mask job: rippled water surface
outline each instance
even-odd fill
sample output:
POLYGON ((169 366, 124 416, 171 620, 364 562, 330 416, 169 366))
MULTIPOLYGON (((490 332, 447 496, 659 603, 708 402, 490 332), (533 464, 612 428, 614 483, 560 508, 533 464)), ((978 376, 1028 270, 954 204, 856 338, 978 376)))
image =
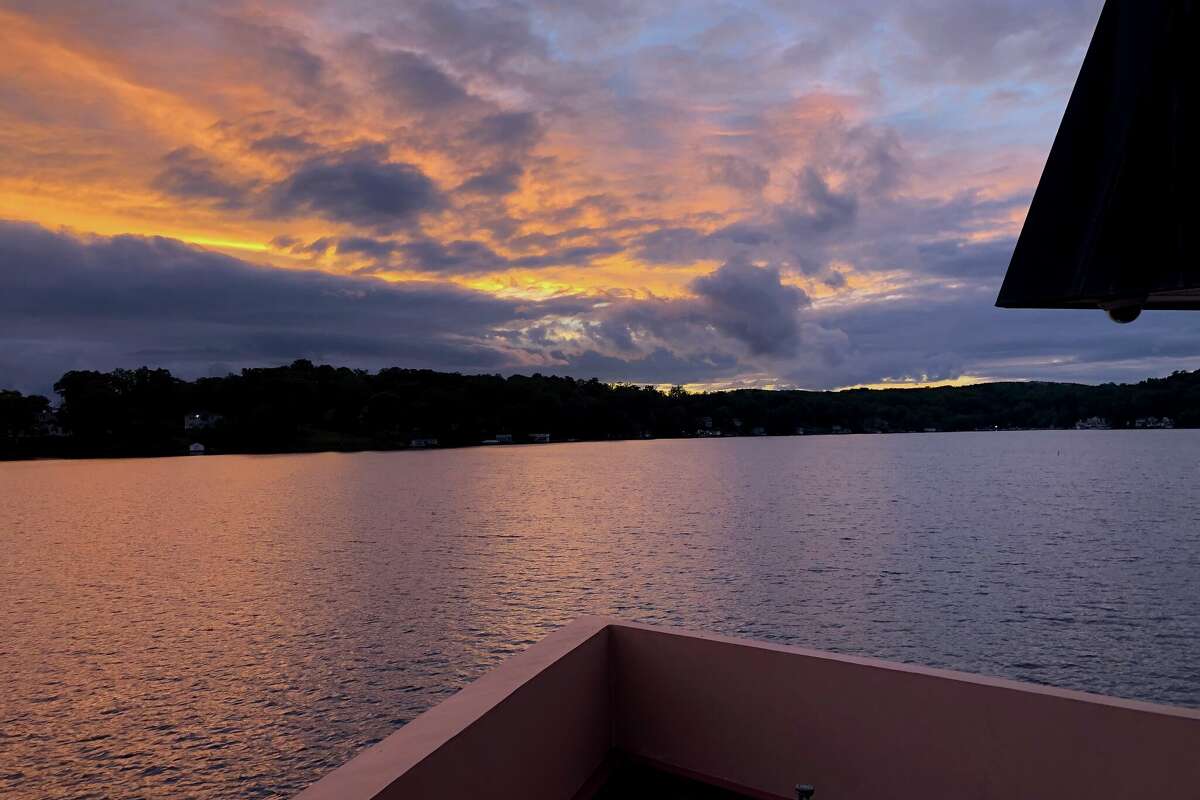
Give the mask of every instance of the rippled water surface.
POLYGON ((288 796, 508 656, 578 615, 595 612, 1200 707, 1200 431, 1115 431, 770 438, 577 444, 420 452, 0 464, 0 796, 7 798, 94 797, 219 798, 288 796))

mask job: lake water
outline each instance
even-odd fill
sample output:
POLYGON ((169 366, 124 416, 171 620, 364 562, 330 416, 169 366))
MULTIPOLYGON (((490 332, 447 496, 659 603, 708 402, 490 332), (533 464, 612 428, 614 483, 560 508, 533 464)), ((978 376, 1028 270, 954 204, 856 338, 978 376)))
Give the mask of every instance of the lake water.
POLYGON ((1178 705, 1200 704, 1200 431, 1111 431, 811 437, 597 443, 418 452, 0 464, 0 796, 7 798, 215 798, 288 796, 502 660, 580 614, 596 613, 996 675, 1178 705))

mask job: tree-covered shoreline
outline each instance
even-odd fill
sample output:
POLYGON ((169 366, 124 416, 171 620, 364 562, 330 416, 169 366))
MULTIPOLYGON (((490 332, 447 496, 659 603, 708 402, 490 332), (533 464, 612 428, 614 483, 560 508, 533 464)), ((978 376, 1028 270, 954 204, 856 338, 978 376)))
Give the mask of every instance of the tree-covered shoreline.
POLYGON ((1175 427, 1200 427, 1200 370, 1132 384, 991 383, 960 387, 837 391, 745 390, 698 393, 541 375, 500 377, 393 368, 372 372, 297 361, 287 366, 247 369, 237 374, 184 381, 161 369, 68 372, 54 385, 61 402, 55 407, 47 397, 0 391, 0 458, 157 456, 184 454, 194 442, 210 453, 256 453, 394 449, 416 446, 458 446, 535 440, 534 434, 548 434, 551 441, 722 436, 1072 428, 1082 419, 1117 428, 1153 426, 1168 418, 1175 427))

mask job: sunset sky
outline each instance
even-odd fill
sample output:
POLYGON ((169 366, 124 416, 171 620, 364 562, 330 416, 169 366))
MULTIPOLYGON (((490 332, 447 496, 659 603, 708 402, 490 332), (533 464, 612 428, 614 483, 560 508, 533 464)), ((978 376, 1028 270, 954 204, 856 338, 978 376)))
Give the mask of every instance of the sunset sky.
POLYGON ((1186 314, 1149 313, 1132 326, 1114 326, 1099 312, 1003 312, 991 306, 1099 10, 1100 2, 875 2, 587 0, 414 1, 0 0, 0 385, 45 392, 64 369, 163 366, 186 378, 303 358, 372 369, 391 365, 473 372, 538 372, 703 388, 742 386, 830 387, 994 379, 1127 380, 1200 366, 1200 337, 1186 314))

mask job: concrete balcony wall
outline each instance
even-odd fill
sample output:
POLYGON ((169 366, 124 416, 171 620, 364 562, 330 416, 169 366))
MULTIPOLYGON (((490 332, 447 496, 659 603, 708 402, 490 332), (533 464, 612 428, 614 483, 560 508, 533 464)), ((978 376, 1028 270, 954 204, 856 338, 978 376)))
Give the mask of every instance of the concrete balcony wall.
POLYGON ((304 791, 297 800, 386 800, 393 798, 569 800, 589 797, 614 752, 763 798, 792 798, 796 782, 815 784, 818 798, 921 798, 1097 800, 1116 797, 1194 798, 1200 795, 1200 711, 1166 707, 969 675, 596 618, 585 618, 569 625, 505 663, 304 791))
POLYGON ((591 617, 556 631, 527 651, 513 657, 302 792, 296 800, 384 800, 512 798, 570 800, 605 761, 611 747, 611 715, 607 664, 608 622, 591 617))
POLYGON ((614 683, 615 746, 622 751, 690 773, 699 773, 765 797, 793 797, 797 782, 814 784, 818 798, 883 798, 921 800, 933 798, 1094 800, 1125 797, 1200 798, 1200 712, 1121 700, 964 674, 623 623, 613 625, 610 657, 614 683))

